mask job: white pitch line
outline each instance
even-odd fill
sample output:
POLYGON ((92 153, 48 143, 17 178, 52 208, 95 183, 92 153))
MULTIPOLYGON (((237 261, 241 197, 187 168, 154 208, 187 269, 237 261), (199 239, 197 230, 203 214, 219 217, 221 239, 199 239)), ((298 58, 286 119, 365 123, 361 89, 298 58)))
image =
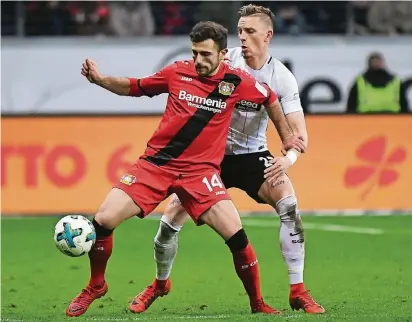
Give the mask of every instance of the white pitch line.
MULTIPOLYGON (((304 223, 304 229, 310 229, 328 231, 343 232, 364 234, 377 235, 385 233, 382 229, 374 228, 362 227, 341 225, 329 224, 324 224, 304 223)), ((243 219, 242 222, 245 226, 264 227, 279 227, 279 221, 276 221, 243 219)))

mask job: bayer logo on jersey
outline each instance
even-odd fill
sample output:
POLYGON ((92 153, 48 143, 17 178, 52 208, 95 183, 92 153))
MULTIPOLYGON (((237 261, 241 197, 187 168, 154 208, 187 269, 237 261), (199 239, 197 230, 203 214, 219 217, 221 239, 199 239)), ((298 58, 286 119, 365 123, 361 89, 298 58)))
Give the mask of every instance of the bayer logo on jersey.
POLYGON ((96 235, 94 226, 86 217, 79 215, 68 215, 58 221, 55 227, 54 234, 54 240, 57 248, 67 256, 76 257, 82 256, 90 251, 94 245, 96 240, 96 235))

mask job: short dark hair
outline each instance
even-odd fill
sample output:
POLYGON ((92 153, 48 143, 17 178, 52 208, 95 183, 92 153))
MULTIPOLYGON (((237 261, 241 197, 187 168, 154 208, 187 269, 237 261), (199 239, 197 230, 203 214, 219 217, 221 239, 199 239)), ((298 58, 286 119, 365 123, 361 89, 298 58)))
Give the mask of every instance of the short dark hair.
POLYGON ((273 28, 273 26, 275 17, 271 9, 265 7, 252 4, 250 4, 241 7, 238 12, 239 16, 241 17, 256 16, 260 16, 264 18, 267 18, 273 28))
POLYGON ((221 25, 212 21, 203 21, 196 24, 192 29, 190 36, 191 41, 196 43, 204 41, 208 39, 212 39, 216 44, 220 50, 228 48, 227 47, 228 30, 221 25))

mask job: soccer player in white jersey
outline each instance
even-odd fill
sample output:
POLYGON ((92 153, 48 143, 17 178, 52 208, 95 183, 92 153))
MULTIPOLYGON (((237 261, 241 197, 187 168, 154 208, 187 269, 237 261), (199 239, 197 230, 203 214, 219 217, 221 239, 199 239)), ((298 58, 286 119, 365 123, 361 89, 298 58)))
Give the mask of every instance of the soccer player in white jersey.
MULTIPOLYGON (((293 186, 286 173, 299 157, 299 153, 292 149, 283 157, 273 157, 267 148, 266 130, 268 123, 268 115, 263 107, 242 100, 233 113, 228 136, 225 156, 221 165, 221 176, 226 188, 236 187, 242 190, 259 203, 266 203, 273 207, 280 219, 280 246, 288 271, 290 287, 289 300, 291 308, 297 310, 301 309, 308 313, 316 314, 325 313, 324 308, 315 301, 306 289, 303 282, 304 260, 304 240, 303 227, 293 186)), ((241 47, 229 49, 227 56, 228 63, 235 67, 240 67, 254 76, 258 81, 266 83, 277 93, 288 121, 294 133, 300 137, 307 144, 308 138, 304 116, 300 101, 298 87, 295 77, 281 62, 269 54, 268 46, 273 36, 273 26, 274 16, 270 9, 254 5, 246 5, 239 10, 238 35, 241 42, 241 47)), ((173 262, 177 252, 178 244, 177 236, 188 216, 178 199, 174 196, 161 219, 159 229, 154 239, 155 259, 157 267, 156 279, 133 300, 134 311, 143 312, 160 296, 168 294, 171 288, 170 274, 173 262)))

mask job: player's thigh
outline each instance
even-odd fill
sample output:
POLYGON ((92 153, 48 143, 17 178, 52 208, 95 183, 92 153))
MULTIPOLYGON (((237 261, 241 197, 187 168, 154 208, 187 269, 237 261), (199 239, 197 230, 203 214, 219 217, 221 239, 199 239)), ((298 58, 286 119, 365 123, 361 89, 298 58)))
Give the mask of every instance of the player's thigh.
POLYGON ((113 188, 101 206, 99 211, 96 215, 96 221, 100 224, 107 228, 115 228, 126 219, 135 216, 143 218, 152 212, 157 206, 157 205, 167 197, 169 189, 174 179, 173 175, 155 166, 144 160, 140 160, 129 169, 128 173, 122 176, 120 180, 113 188))
POLYGON ((265 185, 264 171, 270 164, 270 160, 274 158, 268 150, 260 152, 236 155, 228 156, 226 159, 225 167, 222 166, 222 178, 224 174, 226 178, 230 178, 232 182, 232 186, 244 191, 258 203, 268 203, 268 200, 266 190, 261 190, 265 185), (261 198, 262 196, 266 198, 261 198))
POLYGON ((242 228, 242 225, 239 214, 232 201, 230 200, 221 200, 214 205, 199 217, 201 221, 206 224, 214 230, 226 241, 242 228))
POLYGON ((278 179, 273 185, 266 180, 261 186, 258 192, 258 197, 268 204, 275 208, 277 202, 285 197, 295 194, 294 188, 289 178, 286 174, 282 174, 278 179))
POLYGON ((164 213, 164 214, 168 219, 174 223, 179 225, 183 225, 189 217, 189 216, 185 209, 182 205, 177 195, 176 194, 172 194, 169 200, 169 202, 164 213))
POLYGON ((201 174, 193 174, 184 176, 174 188, 175 192, 179 198, 182 205, 195 223, 195 224, 200 225, 204 224, 200 217, 216 204, 223 200, 230 200, 229 194, 223 184, 218 171, 215 169, 212 169, 205 171, 201 174))

